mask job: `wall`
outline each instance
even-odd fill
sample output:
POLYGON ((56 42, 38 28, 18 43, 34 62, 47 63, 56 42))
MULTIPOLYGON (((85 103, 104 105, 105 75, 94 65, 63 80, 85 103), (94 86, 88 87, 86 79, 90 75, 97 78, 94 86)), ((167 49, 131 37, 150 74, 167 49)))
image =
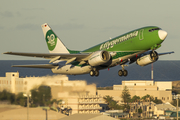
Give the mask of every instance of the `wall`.
POLYGON ((160 81, 154 83, 156 84, 154 85, 158 86, 159 91, 160 90, 167 90, 172 89, 172 82, 166 81, 167 82, 163 81, 158 82, 160 81))
POLYGON ((125 86, 128 88, 131 95, 132 98, 134 95, 142 97, 148 94, 154 97, 154 98, 156 97, 164 102, 171 102, 172 100, 171 90, 172 86, 172 82, 155 82, 155 85, 153 81, 148 81, 138 80, 140 81, 134 80, 136 81, 122 81, 122 85, 113 85, 113 90, 97 90, 98 95, 106 96, 107 95, 111 96, 116 100, 120 102, 122 101, 121 96, 121 94, 125 86))

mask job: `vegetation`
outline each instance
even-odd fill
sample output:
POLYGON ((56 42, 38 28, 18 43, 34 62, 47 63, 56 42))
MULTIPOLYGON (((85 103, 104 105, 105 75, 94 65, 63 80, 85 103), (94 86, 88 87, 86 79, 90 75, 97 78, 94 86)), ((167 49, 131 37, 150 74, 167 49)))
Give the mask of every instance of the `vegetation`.
POLYGON ((97 87, 97 90, 113 90, 113 86, 108 86, 106 87, 97 87))
POLYGON ((129 88, 128 90, 127 86, 125 86, 122 92, 121 98, 122 98, 124 103, 123 106, 123 111, 128 112, 130 108, 129 104, 127 103, 131 102, 131 96, 129 92, 129 88))
MULTIPOLYGON (((113 100, 113 97, 112 97, 108 95, 104 97, 103 98, 107 104, 110 110, 117 110, 121 109, 125 112, 128 112, 130 108, 130 104, 128 103, 137 102, 150 102, 152 101, 157 104, 161 104, 162 102, 161 100, 156 98, 154 100, 154 97, 149 95, 149 94, 146 95, 141 98, 139 97, 141 96, 138 96, 134 95, 131 99, 131 96, 127 87, 125 86, 123 91, 122 92, 121 99, 122 97, 122 102, 124 102, 124 104, 119 105, 117 101, 113 100)), ((139 114, 142 113, 142 109, 140 108, 138 109, 137 110, 137 111, 139 114)))
POLYGON ((51 104, 53 104, 51 103, 55 101, 50 101, 51 99, 51 88, 48 86, 40 86, 37 88, 35 88, 31 90, 31 94, 32 106, 46 106, 51 104))
POLYGON ((136 102, 140 101, 140 97, 135 95, 131 98, 130 102, 136 102))
MULTIPOLYGON (((177 100, 175 99, 173 99, 171 103, 172 105, 177 106, 177 100)), ((178 106, 180 106, 179 104, 180 102, 178 100, 178 106)))
POLYGON ((0 101, 6 101, 11 103, 12 104, 21 105, 22 106, 26 106, 27 103, 27 99, 24 95, 23 97, 23 93, 20 93, 16 95, 5 90, 4 89, 1 93, 0 91, 0 101))
POLYGON ((10 103, 14 103, 15 101, 15 94, 7 92, 6 90, 2 90, 4 91, 0 92, 0 101, 9 101, 10 103))
POLYGON ((103 98, 107 104, 108 106, 109 104, 113 99, 113 98, 108 95, 104 97, 103 98))
POLYGON ((149 95, 149 94, 146 95, 141 98, 141 99, 146 102, 148 102, 152 101, 157 104, 162 104, 163 103, 162 100, 155 98, 154 100, 154 97, 149 95))
POLYGON ((18 93, 16 96, 15 103, 16 105, 27 106, 27 97, 24 96, 23 93, 18 93))
POLYGON ((103 98, 107 104, 110 110, 118 110, 123 109, 122 106, 119 105, 117 101, 113 100, 113 98, 108 95, 104 97, 103 98))
MULTIPOLYGON (((177 106, 177 99, 172 99, 172 100, 171 104, 175 106, 177 106)), ((180 108, 180 100, 178 98, 178 105, 180 108)))
POLYGON ((127 87, 128 86, 125 86, 122 92, 121 98, 122 98, 124 103, 127 104, 130 102, 131 98, 131 96, 127 87))
POLYGON ((156 99, 152 101, 157 104, 162 104, 163 103, 162 100, 155 98, 156 99))
POLYGON ((142 113, 142 109, 140 107, 138 110, 139 115, 140 114, 142 113))
MULTIPOLYGON (((57 104, 61 104, 62 102, 62 100, 56 101, 58 100, 53 99, 51 102, 51 88, 48 86, 40 86, 37 88, 35 88, 31 90, 31 97, 29 98, 30 106, 30 107, 45 106, 51 106, 54 102, 57 106, 57 104)), ((15 95, 14 93, 11 93, 5 90, 4 89, 1 93, 0 91, 0 101, 4 101, 8 102, 12 104, 20 105, 26 107, 27 105, 27 97, 22 94, 24 93, 19 93, 15 95)))
POLYGON ((109 95, 104 97, 103 98, 107 104, 110 110, 122 110, 127 111, 131 108, 130 107, 128 104, 131 100, 130 94, 129 91, 126 86, 125 86, 124 90, 123 90, 121 98, 124 100, 122 101, 126 104, 120 105, 119 105, 117 101, 113 100, 114 99, 110 96, 109 95))
POLYGON ((154 100, 153 96, 151 96, 148 94, 144 96, 141 98, 141 99, 146 102, 149 102, 154 100))

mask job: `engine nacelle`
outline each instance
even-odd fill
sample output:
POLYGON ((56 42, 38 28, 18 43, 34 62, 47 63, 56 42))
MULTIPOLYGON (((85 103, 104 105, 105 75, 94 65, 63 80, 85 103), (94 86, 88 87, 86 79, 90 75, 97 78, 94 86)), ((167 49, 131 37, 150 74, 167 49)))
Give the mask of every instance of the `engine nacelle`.
POLYGON ((136 64, 140 65, 141 66, 145 66, 152 63, 157 61, 158 59, 158 54, 155 50, 154 52, 152 52, 149 54, 143 56, 137 59, 136 64))
POLYGON ((96 51, 98 52, 94 52, 90 57, 88 61, 88 63, 92 66, 96 66, 101 65, 106 63, 110 60, 110 56, 109 52, 105 51, 96 51))

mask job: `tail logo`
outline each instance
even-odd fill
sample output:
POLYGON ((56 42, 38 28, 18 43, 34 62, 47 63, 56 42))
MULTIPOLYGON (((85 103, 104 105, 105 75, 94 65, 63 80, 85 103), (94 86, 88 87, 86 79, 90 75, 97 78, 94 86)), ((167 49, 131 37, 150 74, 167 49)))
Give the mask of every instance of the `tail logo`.
POLYGON ((46 40, 48 48, 50 51, 53 51, 56 45, 57 41, 57 37, 52 30, 49 30, 46 34, 46 40))

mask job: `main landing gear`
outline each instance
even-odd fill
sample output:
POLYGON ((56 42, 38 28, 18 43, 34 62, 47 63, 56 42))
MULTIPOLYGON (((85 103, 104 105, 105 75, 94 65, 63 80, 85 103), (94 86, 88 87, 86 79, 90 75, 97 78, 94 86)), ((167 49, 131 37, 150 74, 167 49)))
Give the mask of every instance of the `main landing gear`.
POLYGON ((118 73, 119 76, 127 76, 128 75, 128 71, 124 69, 124 65, 121 65, 122 69, 123 70, 119 70, 118 73))
POLYGON ((99 71, 97 70, 91 70, 89 74, 91 75, 89 76, 97 76, 95 77, 99 76, 99 71))

